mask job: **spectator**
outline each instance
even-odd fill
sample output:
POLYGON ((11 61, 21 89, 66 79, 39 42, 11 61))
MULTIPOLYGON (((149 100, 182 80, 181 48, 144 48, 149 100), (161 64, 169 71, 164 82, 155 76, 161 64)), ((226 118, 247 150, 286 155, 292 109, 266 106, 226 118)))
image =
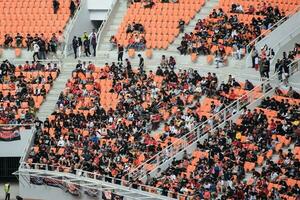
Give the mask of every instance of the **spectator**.
POLYGON ((40 46, 36 43, 38 42, 33 42, 33 49, 34 53, 33 54, 33 61, 36 61, 36 59, 39 60, 39 56, 40 46))
POLYGON ((86 56, 86 57, 90 57, 91 53, 90 52, 90 39, 89 41, 88 37, 86 37, 83 42, 84 52, 86 56))
POLYGON ((97 34, 94 28, 92 32, 89 36, 89 41, 90 39, 91 43, 93 50, 93 55, 95 58, 96 54, 97 40, 97 34))
POLYGON ((57 14, 57 12, 59 9, 60 4, 58 0, 53 0, 53 6, 54 14, 57 14))
POLYGON ((120 44, 118 44, 118 61, 122 62, 123 61, 124 47, 120 44))
POLYGON ((16 47, 20 48, 21 46, 22 48, 23 36, 19 33, 18 32, 15 38, 16 46, 16 47))
POLYGON ((115 36, 113 34, 110 39, 110 43, 111 45, 110 50, 112 50, 117 47, 117 40, 115 36))
POLYGON ((29 51, 32 46, 33 41, 33 37, 29 34, 27 34, 26 39, 25 43, 26 41, 27 51, 29 51))
POLYGON ((59 50, 63 51, 64 47, 64 45, 65 39, 62 31, 60 31, 58 32, 57 41, 57 45, 59 50))
POLYGON ((74 36, 72 41, 72 45, 75 58, 76 59, 77 59, 77 55, 78 47, 79 47, 78 40, 76 36, 74 36))
POLYGON ((144 9, 145 8, 150 8, 150 9, 156 4, 152 1, 154 0, 143 0, 144 9))
POLYGON ((141 75, 143 73, 144 69, 144 58, 140 55, 142 54, 138 54, 139 60, 139 68, 141 75))
POLYGON ((75 0, 71 0, 69 8, 70 9, 70 13, 71 17, 73 17, 76 10, 76 5, 74 1, 75 0))
POLYGON ((184 20, 180 19, 178 23, 178 27, 181 33, 185 32, 184 31, 185 20, 184 22, 184 20))
POLYGON ((5 34, 4 39, 4 47, 9 48, 7 47, 12 47, 13 38, 8 34, 5 34))

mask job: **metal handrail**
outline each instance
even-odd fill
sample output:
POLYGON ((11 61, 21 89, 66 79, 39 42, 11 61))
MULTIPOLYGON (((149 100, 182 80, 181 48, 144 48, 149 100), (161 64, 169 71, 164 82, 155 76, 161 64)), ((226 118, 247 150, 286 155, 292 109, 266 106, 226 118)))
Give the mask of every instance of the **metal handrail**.
POLYGON ((77 18, 78 18, 79 14, 78 14, 81 9, 82 5, 84 5, 84 1, 87 1, 85 0, 81 0, 73 16, 70 20, 68 24, 66 26, 66 31, 64 33, 64 42, 63 57, 67 57, 68 51, 68 45, 67 43, 69 39, 69 36, 77 18))
MULTIPOLYGON (((102 181, 121 185, 120 184, 120 183, 124 185, 124 187, 128 187, 131 189, 130 187, 132 183, 129 181, 101 175, 97 173, 93 172, 89 172, 78 169, 74 171, 76 171, 76 175, 79 177, 83 177, 87 179, 91 178, 97 180, 101 177, 102 181)), ((35 173, 37 171, 38 174, 46 174, 45 172, 49 171, 49 167, 50 168, 54 170, 58 170, 61 166, 52 166, 44 164, 34 163, 30 163, 32 164, 26 163, 23 158, 20 163, 19 171, 20 175, 24 170, 26 171, 35 173), (31 167, 34 166, 33 169, 27 169, 31 167), (44 168, 45 169, 40 169, 40 168, 44 168), (43 166, 41 167, 38 166, 43 166)), ((158 194, 161 190, 162 189, 150 186, 148 186, 143 184, 139 184, 139 186, 137 190, 150 192, 158 194)), ((173 197, 177 195, 177 198, 184 197, 187 199, 191 199, 192 197, 181 194, 175 193, 173 193, 169 191, 168 195, 173 197)), ((269 83, 273 80, 275 80, 275 79, 278 74, 274 73, 269 80, 263 81, 262 85, 264 86, 265 84, 269 83)), ((291 75, 299 70, 299 66, 296 66, 296 68, 292 68, 291 71, 290 70, 291 75)), ((300 62, 300 58, 291 63, 290 67, 296 63, 300 62)), ((231 104, 231 108, 236 109, 233 107, 235 107, 239 108, 239 104, 233 105, 235 104, 231 104)), ((261 87, 257 85, 254 89, 247 94, 255 92, 255 88, 261 87)), ((31 146, 29 145, 26 152, 26 157, 29 153, 28 148, 31 146)), ((264 95, 263 93, 258 99, 261 99, 264 95)), ((34 136, 31 138, 31 142, 33 140, 34 136)), ((198 130, 201 126, 197 126, 198 130)), ((228 105, 227 109, 230 110, 228 105)), ((68 175, 68 173, 64 173, 64 174, 68 175)), ((256 99, 252 102, 257 101, 256 99)), ((57 174, 59 173, 61 172, 57 172, 57 174)), ((192 129, 195 130, 196 128, 192 129)), ((193 141, 194 142, 198 140, 193 141)))
MULTIPOLYGON (((213 115, 211 118, 204 122, 195 126, 190 132, 186 134, 170 145, 166 147, 161 151, 156 154, 146 161, 134 169, 129 173, 129 176, 134 176, 134 174, 140 171, 148 165, 154 161, 157 161, 158 165, 162 161, 158 158, 161 158, 160 154, 161 155, 165 155, 165 152, 168 152, 168 150, 175 150, 175 153, 171 153, 172 157, 173 156, 179 152, 183 148, 185 148, 180 145, 181 141, 185 141, 186 138, 191 138, 190 135, 194 135, 195 131, 199 130, 204 126, 208 124, 210 119, 215 118, 219 118, 217 117, 222 116, 223 112, 225 112, 236 105, 240 105, 244 104, 245 99, 248 99, 248 97, 260 90, 261 85, 263 90, 261 96, 266 92, 266 90, 265 86, 273 80, 276 80, 278 76, 278 73, 274 73, 268 80, 265 80, 250 91, 236 100, 226 107, 219 112, 213 115), (176 146, 180 146, 177 149, 176 146)), ((199 138, 204 135, 212 129, 213 127, 210 128, 203 133, 197 135, 198 139, 199 138)), ((296 63, 300 61, 300 59, 294 61, 288 66, 290 67, 294 65, 296 63)), ((298 66, 295 71, 290 71, 291 75, 300 69, 299 68, 298 66)), ((189 145, 188 143, 184 143, 184 146, 189 145)), ((144 174, 139 175, 140 179, 142 175, 146 175, 144 174)), ((241 105, 239 109, 242 107, 241 105)))
MULTIPOLYGON (((76 169, 75 172, 74 176, 80 178, 84 177, 82 178, 92 179, 105 182, 107 183, 114 184, 118 187, 117 185, 120 185, 127 188, 129 190, 135 190, 143 192, 161 195, 162 188, 159 188, 143 184, 137 184, 139 188, 135 189, 131 187, 133 183, 127 180, 112 177, 99 174, 99 173, 85 171, 80 169, 76 169)), ((45 175, 49 172, 62 173, 62 176, 66 176, 70 173, 65 173, 59 172, 59 170, 60 166, 49 165, 47 164, 33 163, 29 164, 25 162, 20 162, 20 165, 18 173, 22 175, 22 171, 35 172, 41 173, 41 172, 45 175)), ((190 196, 174 192, 168 191, 168 196, 176 196, 177 198, 182 197, 187 198, 190 196)), ((64 167, 64 169, 69 169, 71 168, 64 167)))
POLYGON ((246 47, 246 54, 250 53, 251 51, 249 53, 249 50, 253 48, 250 47, 256 44, 256 42, 257 42, 262 38, 266 36, 272 31, 274 30, 281 24, 296 13, 300 9, 300 5, 296 7, 296 8, 289 12, 289 14, 282 18, 274 24, 268 29, 263 31, 260 35, 250 42, 246 47))
POLYGON ((119 0, 113 0, 113 1, 110 8, 109 9, 107 13, 106 11, 105 19, 101 24, 98 30, 97 35, 98 40, 97 44, 96 49, 99 49, 100 41, 102 35, 104 30, 105 29, 107 25, 109 20, 110 20, 112 11, 116 8, 117 3, 119 3, 119 0))

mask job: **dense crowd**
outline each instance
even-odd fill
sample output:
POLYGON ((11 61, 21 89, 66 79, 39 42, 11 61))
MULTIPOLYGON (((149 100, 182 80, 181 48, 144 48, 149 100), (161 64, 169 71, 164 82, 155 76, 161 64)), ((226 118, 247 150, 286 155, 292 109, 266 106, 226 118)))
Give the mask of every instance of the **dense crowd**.
POLYGON ((163 172, 159 177, 147 177, 146 184, 161 188, 163 195, 168 195, 169 192, 184 194, 193 197, 193 199, 281 199, 283 196, 296 198, 300 196, 299 179, 300 174, 299 167, 299 152, 291 150, 300 145, 299 135, 299 121, 300 117, 299 108, 299 102, 285 97, 281 100, 267 97, 262 102, 260 106, 252 111, 245 108, 239 119, 236 123, 229 122, 222 128, 217 129, 215 132, 210 134, 208 139, 202 142, 198 142, 196 149, 191 156, 185 152, 181 160, 173 160, 169 168, 163 172), (279 158, 272 158, 273 151, 279 153, 279 158), (259 165, 263 167, 255 168, 255 165, 259 165), (284 146, 287 146, 288 150, 284 150, 284 146), (293 184, 289 184, 292 180, 293 184), (295 147, 291 144, 294 143, 295 147))
POLYGON ((242 22, 238 13, 243 13, 243 11, 236 10, 240 7, 233 4, 231 11, 227 12, 220 7, 218 10, 214 9, 207 19, 199 19, 193 32, 185 34, 182 39, 180 47, 177 49, 184 55, 194 53, 206 55, 209 54, 219 54, 222 56, 234 52, 237 58, 241 59, 243 52, 242 50, 254 39, 261 35, 262 31, 269 28, 280 19, 285 16, 285 13, 280 11, 277 6, 274 7, 265 3, 263 3, 262 7, 257 8, 257 10, 253 10, 253 7, 249 7, 247 14, 254 14, 250 22, 248 23, 242 22))
POLYGON ((21 124, 32 123, 35 119, 35 113, 40 106, 47 93, 50 89, 54 81, 59 74, 59 66, 54 63, 49 63, 45 65, 39 62, 34 62, 30 63, 27 61, 24 65, 20 65, 16 66, 8 61, 6 60, 1 63, 0 68, 0 84, 1 88, 0 95, 0 103, 1 107, 0 112, 0 124, 21 124))
POLYGON ((125 64, 107 64, 101 68, 95 66, 91 63, 82 62, 78 63, 71 79, 67 82, 65 90, 61 94, 57 103, 57 109, 44 123, 42 128, 37 133, 33 148, 30 153, 28 163, 50 164, 52 170, 64 171, 75 173, 75 169, 80 169, 104 175, 120 178, 126 178, 128 173, 136 167, 160 151, 166 146, 192 129, 194 125, 205 120, 212 114, 223 108, 233 100, 239 97, 238 95, 226 95, 234 92, 234 79, 230 76, 227 83, 222 83, 219 88, 217 75, 209 73, 205 76, 201 76, 197 71, 180 70, 176 74, 170 67, 160 66, 155 73, 151 71, 146 74, 143 70, 134 71, 130 63, 127 59, 125 64), (164 133, 159 135, 152 134, 164 122, 164 133), (199 98, 204 95, 214 100, 207 101, 207 105, 202 104, 199 98), (187 105, 191 106, 189 113, 184 109, 187 105), (215 99, 220 105, 214 104, 215 99))

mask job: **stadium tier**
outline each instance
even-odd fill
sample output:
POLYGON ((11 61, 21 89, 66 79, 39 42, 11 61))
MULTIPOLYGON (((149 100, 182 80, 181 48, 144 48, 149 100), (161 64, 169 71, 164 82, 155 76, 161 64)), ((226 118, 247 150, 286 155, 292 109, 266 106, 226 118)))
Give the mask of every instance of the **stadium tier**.
POLYGON ((300 200, 300 173, 299 169, 300 149, 300 100, 299 81, 300 47, 299 36, 300 0, 112 0, 99 1, 89 0, 54 0, 36 1, 0 0, 0 67, 0 186, 5 189, 0 194, 0 199, 11 199, 82 200, 92 199, 103 200, 197 200, 250 199, 300 200))

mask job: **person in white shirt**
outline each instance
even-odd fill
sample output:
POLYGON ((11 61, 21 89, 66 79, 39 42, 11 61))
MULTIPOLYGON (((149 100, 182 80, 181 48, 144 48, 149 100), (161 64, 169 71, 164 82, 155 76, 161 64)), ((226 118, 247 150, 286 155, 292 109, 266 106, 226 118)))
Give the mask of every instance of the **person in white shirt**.
POLYGON ((57 144, 58 147, 64 147, 65 145, 65 141, 64 141, 62 136, 61 135, 60 139, 57 144))
POLYGON ((38 44, 35 42, 34 41, 33 48, 33 52, 34 50, 33 57, 33 61, 36 61, 36 56, 38 60, 39 58, 39 52, 40 48, 38 44))

